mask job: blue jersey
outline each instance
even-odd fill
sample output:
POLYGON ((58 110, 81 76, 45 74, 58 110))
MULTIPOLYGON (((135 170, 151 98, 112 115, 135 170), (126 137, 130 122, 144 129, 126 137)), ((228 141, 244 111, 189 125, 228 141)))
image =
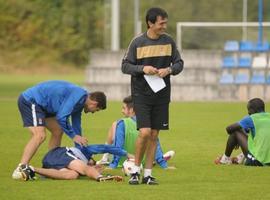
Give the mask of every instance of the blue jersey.
POLYGON ((39 84, 26 90, 22 94, 25 100, 34 102, 41 106, 46 113, 51 116, 55 116, 59 124, 64 132, 72 139, 75 135, 81 135, 81 113, 84 107, 85 102, 88 95, 87 91, 71 83, 63 81, 48 81, 39 84), (70 124, 69 119, 70 115, 72 119, 72 127, 70 124))
MULTIPOLYGON (((125 137, 125 125, 123 120, 119 120, 117 123, 115 132, 115 136, 114 145, 117 147, 124 149, 125 137)), ((163 152, 161 148, 159 140, 157 141, 157 145, 155 157, 156 162, 163 168, 167 168, 167 162, 163 157, 163 152)), ((111 168, 116 168, 121 158, 122 157, 118 155, 114 155, 113 158, 113 160, 110 165, 111 168)), ((136 122, 136 117, 131 118, 136 122)))
POLYGON ((251 134, 254 138, 255 134, 255 129, 254 124, 252 119, 249 115, 247 116, 246 116, 242 119, 239 121, 239 124, 246 133, 252 132, 251 133, 251 134))

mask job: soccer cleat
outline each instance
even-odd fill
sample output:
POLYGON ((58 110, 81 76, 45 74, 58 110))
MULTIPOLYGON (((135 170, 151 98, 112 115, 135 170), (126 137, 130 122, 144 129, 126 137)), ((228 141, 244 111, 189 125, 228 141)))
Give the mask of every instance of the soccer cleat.
POLYGON ((97 178, 98 183, 99 182, 114 181, 119 182, 123 181, 123 177, 122 176, 112 175, 105 175, 107 176, 102 176, 97 178))
POLYGON ((139 184, 140 174, 138 173, 132 173, 130 179, 129 180, 129 184, 132 185, 138 185, 139 184))
POLYGON ((158 185, 158 183, 155 178, 151 176, 146 176, 148 177, 144 177, 142 180, 142 184, 153 185, 158 185))
POLYGON ((170 159, 175 155, 175 151, 172 150, 167 152, 163 155, 164 160, 168 161, 170 159))
POLYGON ((216 163, 214 164, 223 164, 228 165, 232 164, 232 160, 228 157, 222 156, 220 156, 216 158, 214 162, 216 163))
POLYGON ((14 180, 18 180, 23 179, 22 172, 21 174, 20 168, 21 164, 18 165, 18 166, 14 171, 12 175, 12 177, 14 180))
POLYGON ((20 171, 22 175, 22 180, 26 181, 31 180, 36 180, 36 178, 34 170, 32 166, 27 166, 29 165, 22 164, 19 169, 20 169, 20 171))

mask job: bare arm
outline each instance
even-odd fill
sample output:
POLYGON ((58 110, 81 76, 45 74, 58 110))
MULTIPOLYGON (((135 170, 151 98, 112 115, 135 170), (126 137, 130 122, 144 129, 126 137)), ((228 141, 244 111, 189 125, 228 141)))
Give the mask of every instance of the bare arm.
POLYGON ((236 123, 232 124, 226 127, 226 130, 229 135, 235 132, 235 131, 239 131, 243 129, 242 128, 239 124, 240 123, 236 123))
POLYGON ((115 132, 117 121, 114 121, 111 126, 108 132, 107 143, 107 144, 111 144, 109 145, 113 144, 115 137, 115 132))

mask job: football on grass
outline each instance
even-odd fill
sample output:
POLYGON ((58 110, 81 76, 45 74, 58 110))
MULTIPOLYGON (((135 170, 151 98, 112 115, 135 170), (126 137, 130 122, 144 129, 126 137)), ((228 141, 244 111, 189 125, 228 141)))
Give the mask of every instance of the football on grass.
MULTIPOLYGON (((133 159, 128 159, 124 161, 123 165, 122 170, 125 175, 126 176, 130 176, 130 175, 132 171, 132 169, 135 165, 135 160, 133 159)), ((140 167, 142 171, 143 166, 142 168, 142 165, 140 167)))

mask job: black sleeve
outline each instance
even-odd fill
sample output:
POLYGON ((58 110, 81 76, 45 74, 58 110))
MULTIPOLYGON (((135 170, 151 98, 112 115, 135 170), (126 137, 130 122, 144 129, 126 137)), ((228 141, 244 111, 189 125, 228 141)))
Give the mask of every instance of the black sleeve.
POLYGON ((184 61, 182 60, 179 52, 174 41, 172 43, 172 65, 171 67, 172 71, 172 75, 176 75, 180 73, 183 70, 184 66, 184 61))
POLYGON ((121 69, 124 74, 128 74, 133 75, 143 74, 143 65, 137 65, 137 57, 135 41, 134 39, 130 44, 126 52, 122 61, 121 69))

